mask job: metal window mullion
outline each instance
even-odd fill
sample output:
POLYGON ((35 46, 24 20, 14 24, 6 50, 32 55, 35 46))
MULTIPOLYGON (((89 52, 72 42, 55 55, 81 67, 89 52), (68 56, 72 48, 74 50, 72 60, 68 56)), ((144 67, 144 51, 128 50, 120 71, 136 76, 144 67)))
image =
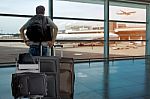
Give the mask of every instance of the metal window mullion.
MULTIPOLYGON (((53 19, 53 0, 49 0, 49 16, 51 19, 52 21, 53 19)), ((51 47, 51 51, 49 51, 52 57, 53 55, 54 57, 54 51, 53 47, 51 47)), ((50 50, 49 48, 48 50, 50 50)))
POLYGON ((147 22, 146 27, 146 49, 145 47, 146 51, 145 49, 145 55, 150 55, 150 4, 146 6, 146 24, 147 22))
POLYGON ((109 58, 109 0, 105 0, 104 3, 104 58, 107 59, 109 58))

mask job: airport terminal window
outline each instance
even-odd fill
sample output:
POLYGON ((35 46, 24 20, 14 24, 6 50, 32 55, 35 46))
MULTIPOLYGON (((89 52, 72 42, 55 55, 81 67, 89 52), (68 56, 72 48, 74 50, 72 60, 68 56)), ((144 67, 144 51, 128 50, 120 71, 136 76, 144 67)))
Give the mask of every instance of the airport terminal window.
MULTIPOLYGON (((100 55, 103 54, 103 41, 104 35, 103 31, 104 27, 103 22, 93 21, 88 21, 70 20, 58 20, 54 19, 54 21, 57 25, 59 29, 59 31, 57 37, 56 45, 59 44, 63 45, 63 49, 64 53, 65 57, 73 57, 75 59, 87 58, 91 57, 95 57, 100 58, 100 55), (72 53, 70 54, 65 54, 66 53, 72 53), (95 50, 96 50, 95 53, 93 53, 94 51, 95 50), (96 41, 91 41, 94 40, 96 41), (93 54, 91 54, 92 52, 93 54)), ((60 54, 60 48, 56 49, 56 55, 59 56, 60 54)))
POLYGON ((15 62, 15 60, 17 56, 19 53, 23 53, 28 52, 28 46, 27 46, 22 42, 16 41, 16 42, 13 40, 20 40, 20 36, 19 31, 20 28, 29 18, 16 17, 0 16, 0 41, 1 39, 0 46, 0 63, 8 63, 15 62), (6 41, 9 40, 11 41, 6 41))
MULTIPOLYGON (((124 56, 128 55, 122 50, 123 51, 119 50, 121 52, 119 53, 115 50, 114 49, 116 49, 118 48, 113 46, 115 46, 121 44, 121 45, 125 45, 126 43, 131 44, 136 44, 132 47, 134 48, 138 50, 139 50, 139 46, 143 46, 140 52, 142 53, 133 54, 129 54, 128 56, 141 55, 145 55, 145 41, 141 41, 141 40, 145 40, 145 35, 146 27, 145 22, 146 24, 146 7, 145 5, 141 5, 133 4, 133 7, 132 4, 124 4, 120 3, 116 5, 116 4, 109 3, 111 4, 110 7, 109 11, 111 12, 109 14, 110 22, 109 30, 111 35, 112 33, 119 37, 113 38, 110 36, 109 37, 110 47, 110 51, 109 49, 111 55, 109 56, 113 55, 114 58, 115 54, 117 56, 124 56), (141 29, 140 30, 135 32, 136 31, 130 31, 130 35, 129 33, 129 29, 133 30, 131 29, 135 28, 141 29), (126 40, 136 40, 132 42, 126 40), (113 50, 112 52, 112 48, 113 47, 114 52, 113 50), (140 42, 142 42, 141 45, 140 44, 140 42), (138 17, 141 16, 142 14, 142 17, 138 17), (129 28, 128 30, 126 29, 129 28), (124 29, 123 31, 121 30, 124 29), (111 21, 112 20, 114 21, 111 21)), ((77 2, 77 3, 65 1, 61 1, 57 0, 58 1, 54 2, 54 11, 54 17, 61 17, 65 17, 68 21, 69 17, 78 18, 74 21, 73 19, 71 22, 65 21, 71 26, 67 26, 65 29, 71 28, 77 31, 80 27, 80 23, 76 22, 77 19, 82 20, 83 17, 83 19, 85 22, 89 22, 85 20, 84 19, 99 19, 102 21, 101 23, 103 24, 103 19, 105 19, 101 16, 104 16, 104 11, 103 13, 104 7, 103 9, 104 5, 102 4, 97 4, 102 8, 96 9, 94 9, 95 6, 95 8, 98 6, 94 4, 89 4, 87 2, 86 6, 86 10, 84 12, 84 6, 83 6, 83 10, 80 9, 81 5, 84 5, 86 3, 81 3, 77 2), (64 8, 64 12, 59 11, 61 10, 56 10, 60 8, 59 4, 61 3, 65 3, 62 7, 64 8), (84 13, 85 14, 79 14, 79 11, 83 11, 84 13), (87 11, 91 13, 86 14, 87 7, 89 10, 87 11), (76 7, 76 10, 70 10, 72 8, 76 7), (97 10, 100 15, 94 14, 96 12, 97 14, 97 10), (77 5, 79 6, 72 6, 73 4, 77 5), (78 24, 78 26, 74 26, 74 24, 78 24), (91 14, 91 16, 89 15, 87 14, 91 14), (92 7, 94 5, 93 9, 92 7), (90 11, 91 9, 92 11, 92 12, 90 11), (66 6, 66 10, 65 8, 66 6), (69 7, 70 9, 68 9, 69 7), (81 10, 78 10, 79 9, 81 10), (69 12, 70 11, 72 12, 69 12)), ((99 26, 92 28, 95 29, 104 29, 104 27, 99 25, 99 26)), ((62 22, 58 21, 58 26, 59 24, 61 28, 65 22, 62 22)), ((102 52, 98 51, 99 53, 103 54, 103 50, 102 48, 102 52)), ((94 44, 92 41, 92 48, 94 44)), ((132 52, 131 48, 130 51, 132 52)), ((63 33, 65 31, 64 29, 63 33)), ((129 47, 128 44, 127 46, 129 47)), ((92 54, 94 51, 93 49, 93 51, 92 54)), ((102 45, 101 43, 100 45, 102 45)), ((58 19, 59 21, 59 18, 58 19)), ((103 41, 102 42, 103 44, 103 41)))
MULTIPOLYGON (((59 33, 66 33, 67 30, 71 31, 71 30, 79 32, 79 31, 84 30, 84 31, 88 30, 97 31, 97 30, 102 32, 99 33, 103 34, 104 24, 104 6, 102 3, 94 4, 86 3, 72 2, 57 0, 53 0, 53 15, 54 21, 57 25, 59 29, 59 33), (64 20, 60 19, 64 17, 64 20), (74 18, 74 20, 71 19, 74 18)), ((139 27, 143 29, 145 29, 146 14, 146 10, 143 8, 138 8, 134 6, 136 8, 132 8, 127 6, 121 7, 122 5, 117 6, 115 5, 110 5, 110 31, 110 35, 114 35, 115 33, 116 38, 109 38, 115 40, 116 40, 114 45, 110 45, 110 54, 120 55, 119 52, 117 51, 123 52, 123 50, 120 50, 112 52, 112 48, 117 45, 119 46, 120 42, 126 43, 125 41, 120 41, 122 40, 126 40, 133 39, 133 37, 129 36, 126 38, 122 37, 122 35, 127 35, 126 33, 121 35, 120 31, 122 27, 125 28, 135 28, 139 27), (134 10, 131 15, 122 15, 116 13, 124 12, 122 8, 126 10, 134 10), (139 17, 140 13, 141 11, 143 17, 139 17), (129 18, 129 17, 133 16, 137 18, 129 18), (113 26, 117 26, 115 30, 113 26)), ((36 1, 32 0, 29 2, 22 3, 24 2, 21 0, 20 1, 16 0, 11 1, 9 0, 2 0, 0 5, 1 9, 0 8, 0 13, 5 14, 29 15, 34 15, 35 13, 35 7, 40 4, 40 5, 44 5, 46 8, 46 15, 48 15, 48 10, 49 0, 40 0, 36 1), (26 4, 30 10, 25 9, 27 8, 26 4), (8 7, 12 6, 12 8, 8 7), (17 4, 17 6, 14 5, 17 4)), ((95 58, 95 53, 98 57, 103 57, 103 52, 104 48, 103 44, 103 38, 102 38, 97 42, 95 42, 95 40, 88 42, 80 42, 80 47, 76 47, 76 43, 72 42, 70 43, 75 46, 67 48, 63 48, 65 49, 64 54, 69 52, 67 51, 69 50, 74 51, 73 56, 77 57, 78 58, 82 58, 82 56, 87 55, 86 58, 95 58), (86 53, 84 53, 79 51, 81 50, 85 52, 86 53)), ((12 34, 13 33, 18 34, 20 26, 30 18, 23 17, 25 18, 20 17, 4 16, 0 16, 0 33, 12 34)), ((4 48, 7 49, 15 49, 11 46, 14 45, 16 46, 15 52, 17 51, 17 53, 14 53, 4 52, 4 54, 8 53, 7 54, 6 56, 15 57, 13 56, 21 52, 26 52, 28 47, 23 44, 24 43, 13 44, 13 42, 7 42, 7 44, 4 44, 4 42, 0 42, 2 46, 9 44, 8 45, 9 48, 4 48)), ((145 34, 143 31, 137 34, 135 39, 136 40, 145 40, 145 34)), ((136 55, 145 55, 145 51, 144 48, 146 47, 141 47, 137 46, 139 47, 134 47, 136 51, 131 49, 132 53, 140 50, 143 52, 141 53, 136 55)), ((11 36, 5 35, 4 37, 0 36, 2 40, 5 39, 10 39, 13 37, 11 36)), ((13 35, 16 36, 12 38, 18 39, 20 35, 13 35)), ((143 46, 145 46, 145 42, 142 41, 143 46)), ((127 43, 133 43, 134 42, 127 41, 127 43)), ((114 43, 114 41, 109 41, 111 42, 109 43, 114 43)), ((67 47, 68 42, 65 42, 67 47)), ((85 40, 87 39, 83 39, 81 40, 85 40)), ((57 42, 55 43, 59 43, 61 42, 57 42)), ((4 56, 6 55, 2 55, 0 56, 4 56)))
POLYGON ((142 5, 132 4, 134 5, 127 3, 129 4, 124 4, 124 5, 120 3, 118 6, 113 6, 115 5, 110 6, 110 20, 112 20, 115 22, 110 22, 110 31, 114 30, 114 31, 119 37, 117 41, 110 41, 109 51, 110 57, 114 57, 131 56, 144 56, 145 54, 145 47, 146 41, 145 43, 146 37, 146 5, 142 5))
MULTIPOLYGON (((40 5, 44 5, 46 9, 49 9, 48 8, 48 1, 50 0, 1 0, 0 3, 1 1, 0 6, 0 13, 13 14, 18 14, 22 15, 20 14, 25 15, 33 15, 35 14, 35 10, 36 6, 40 5)), ((48 10, 47 10, 46 11, 46 15, 48 15, 48 10)))
POLYGON ((4 16, 0 16, 0 32, 1 36, 3 34, 18 34, 19 32, 20 27, 30 18, 15 17, 10 17, 6 16, 8 17, 4 16))
POLYGON ((46 9, 45 11, 45 15, 49 15, 48 13, 49 9, 48 4, 49 6, 49 0, 37 0, 39 1, 33 0, 28 1, 20 0, 2 0, 0 4, 0 39, 0 52, 1 50, 0 59, 0 63, 11 63, 15 62, 15 59, 19 53, 29 52, 28 51, 28 46, 21 42, 19 32, 20 27, 30 18, 28 17, 22 17, 25 15, 35 15, 35 10, 36 6, 40 5, 44 5, 46 9))
POLYGON ((54 0, 54 17, 65 17, 82 18, 97 19, 104 19, 104 5, 102 4, 93 4, 87 3, 73 2, 57 0, 54 0))
MULTIPOLYGON (((101 42, 99 41, 97 42, 93 41, 86 41, 87 39, 86 36, 91 35, 90 33, 96 33, 97 34, 98 32, 102 34, 99 36, 104 36, 103 33, 104 25, 103 21, 104 17, 104 5, 102 4, 94 4, 77 2, 73 2, 57 0, 55 1, 54 2, 54 15, 53 13, 55 23, 58 25, 59 29, 59 33, 63 33, 67 34, 67 33, 71 34, 78 33, 71 39, 80 40, 77 42, 65 42, 65 44, 62 44, 66 47, 64 49, 68 51, 74 51, 72 57, 77 58, 75 59, 94 57, 100 58, 100 54, 103 54, 103 46, 103 37, 94 39, 93 40, 102 40, 101 42), (81 37, 82 35, 86 35, 82 40, 81 37), (95 48, 97 51, 96 50, 94 55, 93 51, 94 52, 93 48, 95 48), (67 18, 65 19, 67 20, 62 20, 61 17, 67 18), (99 19, 96 21, 92 21, 92 19, 97 19, 99 19), (98 45, 102 46, 100 50, 98 46, 98 45), (75 18, 75 20, 69 19, 70 18, 75 18), (91 20, 86 21, 86 19, 91 19, 91 20), (61 11, 60 8, 63 8, 61 11), (58 17, 56 20, 55 17, 58 17), (80 36, 76 36, 79 35, 81 35, 80 36), (83 34, 79 34, 80 33, 81 33, 83 34), (101 51, 100 53, 99 50, 101 51), (70 47, 71 46, 73 47, 70 47)), ((89 39, 88 40, 92 40, 92 38, 92 36, 87 38, 89 39)), ((95 34, 93 35, 94 36, 95 34)))
POLYGON ((114 20, 129 21, 144 22, 146 22, 146 9, 136 8, 126 7, 114 6, 110 6, 110 14, 109 12, 110 16, 110 20, 114 20))

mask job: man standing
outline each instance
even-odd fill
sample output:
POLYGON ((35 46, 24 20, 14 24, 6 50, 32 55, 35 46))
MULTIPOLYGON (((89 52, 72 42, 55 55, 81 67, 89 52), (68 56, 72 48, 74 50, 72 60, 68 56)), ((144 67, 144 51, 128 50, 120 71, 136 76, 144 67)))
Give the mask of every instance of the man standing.
MULTIPOLYGON (((30 47, 29 49, 29 53, 34 56, 40 56, 40 54, 41 52, 43 56, 47 56, 48 54, 48 47, 52 47, 53 46, 57 35, 58 29, 57 27, 52 20, 48 17, 44 16, 45 12, 45 7, 40 5, 41 6, 37 6, 36 9, 36 15, 34 16, 38 16, 42 17, 40 16, 44 17, 49 27, 49 33, 51 33, 51 37, 53 37, 49 40, 42 38, 43 39, 38 41, 37 39, 36 41, 29 38, 28 39, 28 35, 26 38, 25 31, 26 30, 27 30, 33 22, 33 21, 35 18, 33 17, 26 22, 20 29, 21 38, 22 38, 26 45, 30 47), (42 53, 41 51, 42 49, 42 53)), ((31 37, 37 37, 37 35, 38 34, 34 33, 34 36, 31 37)), ((43 18, 42 20, 44 20, 43 18)), ((43 24, 43 21, 42 22, 43 24)))

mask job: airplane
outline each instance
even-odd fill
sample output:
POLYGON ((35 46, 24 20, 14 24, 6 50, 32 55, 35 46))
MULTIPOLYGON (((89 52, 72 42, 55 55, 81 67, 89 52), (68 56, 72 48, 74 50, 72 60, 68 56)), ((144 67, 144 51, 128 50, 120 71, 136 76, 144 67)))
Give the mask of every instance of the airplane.
MULTIPOLYGON (((97 40, 105 38, 104 37, 104 33, 85 33, 87 34, 83 33, 81 34, 82 33, 77 33, 75 34, 76 33, 72 34, 65 33, 67 34, 63 33, 65 34, 58 33, 60 34, 57 34, 56 40, 97 40)), ((114 33, 109 33, 110 40, 111 39, 119 38, 118 37, 118 35, 114 33)))
POLYGON ((136 13, 136 11, 127 12, 122 10, 120 10, 121 12, 116 14, 121 15, 128 15, 126 16, 133 14, 131 13, 136 13))

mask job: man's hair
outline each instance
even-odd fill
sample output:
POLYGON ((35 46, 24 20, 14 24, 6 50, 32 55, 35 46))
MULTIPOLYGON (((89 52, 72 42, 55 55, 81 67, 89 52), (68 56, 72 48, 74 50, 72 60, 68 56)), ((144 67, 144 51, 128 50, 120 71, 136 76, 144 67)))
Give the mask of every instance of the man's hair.
POLYGON ((45 14, 45 7, 40 5, 41 6, 37 6, 36 9, 36 14, 45 14))

